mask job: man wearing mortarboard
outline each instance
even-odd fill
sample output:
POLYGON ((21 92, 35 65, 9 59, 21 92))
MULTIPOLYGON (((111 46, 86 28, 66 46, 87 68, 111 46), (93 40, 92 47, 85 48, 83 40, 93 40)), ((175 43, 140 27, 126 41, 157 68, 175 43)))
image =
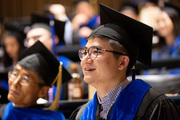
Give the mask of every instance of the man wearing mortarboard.
POLYGON ((94 30, 88 39, 87 43, 85 47, 79 50, 79 56, 81 60, 81 64, 84 75, 85 82, 92 86, 96 88, 97 92, 95 92, 93 99, 84 105, 80 107, 71 115, 70 119, 91 120, 99 120, 103 119, 108 120, 130 120, 134 119, 141 120, 149 120, 180 119, 180 114, 178 109, 174 102, 168 98, 164 95, 160 94, 154 90, 149 84, 140 79, 135 79, 134 71, 132 74, 132 82, 129 82, 127 79, 128 74, 135 64, 137 60, 147 65, 151 65, 151 57, 152 35, 152 28, 135 20, 124 15, 110 8, 100 4, 100 10, 101 26, 94 30))
MULTIPOLYGON (((63 67, 65 67, 70 73, 71 71, 71 66, 74 62, 65 56, 61 55, 59 57, 56 50, 57 44, 65 44, 63 37, 64 37, 64 30, 65 22, 57 20, 56 19, 52 20, 51 16, 51 14, 46 14, 32 13, 31 16, 31 27, 27 34, 26 40, 26 44, 28 48, 29 47, 39 40, 40 41, 57 57, 57 59, 63 63, 63 67), (53 23, 55 24, 50 24, 53 23), (51 17, 49 17, 50 15, 51 17), (55 22, 52 22, 53 21, 55 22)), ((49 90, 47 98, 49 102, 53 101, 54 98, 56 93, 56 88, 55 86, 51 86, 53 87, 49 90)), ((67 99, 68 96, 66 92, 67 87, 67 84, 63 84, 62 90, 60 99, 67 99)))
POLYGON ((1 109, 1 115, 3 111, 3 116, 1 116, 3 120, 19 120, 23 119, 40 120, 40 119, 47 120, 63 120, 65 119, 64 115, 60 112, 56 111, 59 105, 60 90, 61 84, 71 79, 70 75, 62 65, 48 49, 39 41, 36 42, 36 43, 25 51, 24 58, 18 62, 13 71, 8 73, 9 81, 9 89, 8 98, 10 102, 5 106, 4 105, 4 109, 5 110, 1 109), (50 87, 56 83, 57 85, 57 94, 55 99, 53 103, 48 107, 36 103, 38 98, 40 98, 44 97, 47 93, 50 87))

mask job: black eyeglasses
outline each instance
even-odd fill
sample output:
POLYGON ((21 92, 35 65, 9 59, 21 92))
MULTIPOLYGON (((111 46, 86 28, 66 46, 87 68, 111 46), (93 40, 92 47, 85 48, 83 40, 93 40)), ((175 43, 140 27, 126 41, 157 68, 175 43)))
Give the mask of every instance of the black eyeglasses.
POLYGON ((84 59, 84 57, 88 54, 90 59, 94 60, 95 59, 97 58, 99 51, 99 50, 103 51, 110 52, 121 55, 127 55, 125 54, 120 52, 108 50, 104 49, 94 46, 90 47, 89 49, 81 48, 78 52, 80 60, 84 59))
POLYGON ((30 77, 26 75, 20 76, 17 72, 13 71, 10 71, 9 70, 8 75, 9 80, 13 82, 14 81, 18 79, 20 79, 20 84, 24 86, 26 86, 30 84, 31 83, 39 84, 40 85, 44 85, 44 83, 37 83, 32 81, 30 77))

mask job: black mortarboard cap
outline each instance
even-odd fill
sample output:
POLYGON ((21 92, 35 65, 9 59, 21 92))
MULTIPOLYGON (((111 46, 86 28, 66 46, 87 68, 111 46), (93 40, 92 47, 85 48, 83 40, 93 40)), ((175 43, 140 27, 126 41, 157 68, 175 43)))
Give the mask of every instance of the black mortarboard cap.
MULTIPOLYGON (((50 20, 49 16, 53 14, 51 14, 47 13, 49 14, 41 13, 32 13, 31 16, 31 23, 32 25, 36 23, 43 23, 49 25, 50 25, 50 20)), ((61 43, 65 44, 64 37, 65 23, 65 22, 54 19, 54 25, 55 33, 59 38, 60 39, 59 43, 61 43)))
MULTIPOLYGON (((59 62, 53 54, 39 41, 37 41, 34 45, 27 49, 24 53, 24 57, 18 62, 23 68, 31 70, 37 73, 44 81, 46 86, 51 86, 59 71, 59 67, 60 63, 59 62)), ((71 76, 67 70, 63 67, 62 70, 62 83, 64 83, 71 79, 71 76)))
POLYGON ((100 4, 100 12, 101 26, 94 30, 90 36, 100 35, 111 39, 117 41, 122 45, 124 46, 127 51, 130 58, 130 62, 131 66, 135 64, 134 62, 137 60, 145 64, 150 66, 151 64, 151 57, 152 41, 153 29, 150 27, 142 23, 124 15, 119 12, 108 7, 104 5, 100 4))

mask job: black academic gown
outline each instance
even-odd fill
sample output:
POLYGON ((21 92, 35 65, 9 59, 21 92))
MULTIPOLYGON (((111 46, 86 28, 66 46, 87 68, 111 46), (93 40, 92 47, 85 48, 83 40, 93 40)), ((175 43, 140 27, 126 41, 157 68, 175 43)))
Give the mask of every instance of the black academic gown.
MULTIPOLYGON (((175 103, 170 99, 166 96, 162 94, 160 94, 154 90, 155 89, 150 88, 145 95, 142 101, 134 118, 134 120, 180 120, 180 112, 175 103)), ((81 106, 74 111, 70 117, 69 120, 75 120, 77 117, 77 115, 81 115, 81 114, 87 105, 88 103, 81 106)), ((111 108, 108 114, 108 118, 109 117, 111 113, 111 108)), ((98 116, 97 118, 96 116, 96 120, 99 120, 98 116)), ((98 112, 98 107, 97 110, 98 112)))

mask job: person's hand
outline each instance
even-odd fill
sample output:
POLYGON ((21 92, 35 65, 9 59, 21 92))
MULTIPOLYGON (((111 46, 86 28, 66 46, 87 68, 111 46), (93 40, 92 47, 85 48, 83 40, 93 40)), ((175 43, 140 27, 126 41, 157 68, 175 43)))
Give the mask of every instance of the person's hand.
POLYGON ((74 31, 79 29, 80 25, 86 24, 89 20, 88 16, 84 14, 78 14, 72 19, 71 23, 72 22, 73 29, 74 31))
POLYGON ((86 38, 92 33, 92 29, 91 29, 88 27, 83 27, 79 29, 79 36, 81 37, 85 37, 86 38))

